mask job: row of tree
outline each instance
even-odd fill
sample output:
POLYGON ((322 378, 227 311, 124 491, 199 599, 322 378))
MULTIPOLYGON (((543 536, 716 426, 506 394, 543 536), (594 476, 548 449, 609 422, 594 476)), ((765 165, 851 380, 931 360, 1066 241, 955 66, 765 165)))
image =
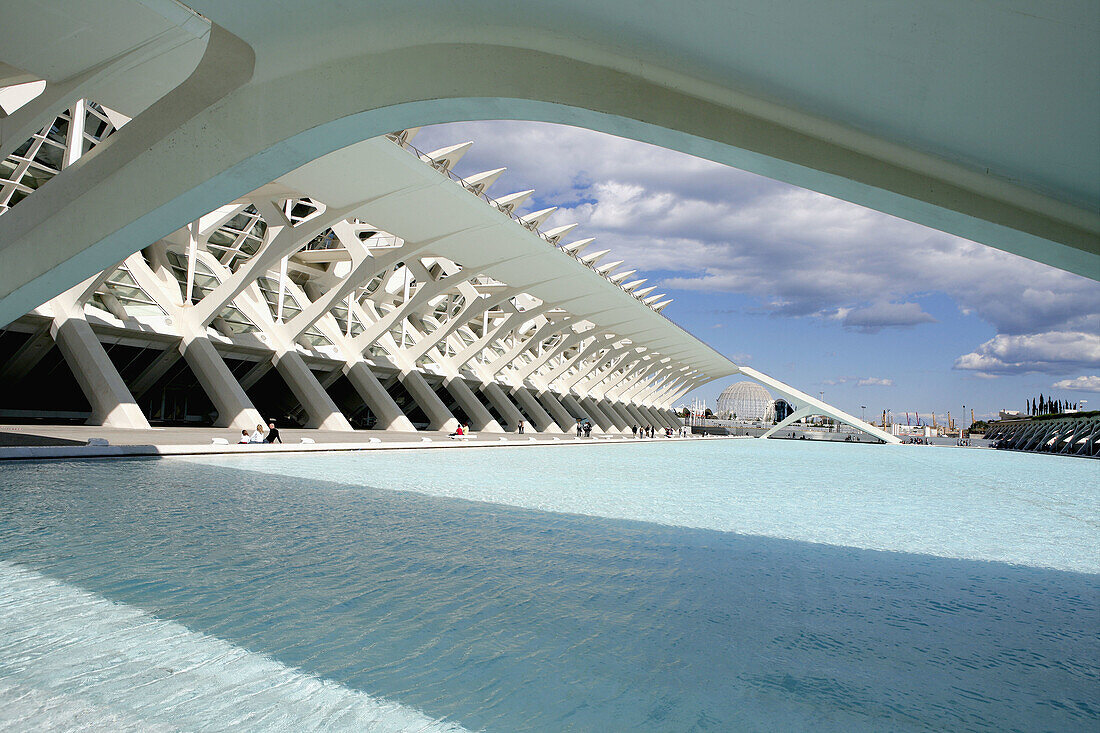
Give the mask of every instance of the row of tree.
POLYGON ((1061 413, 1067 410, 1078 410, 1078 402, 1070 403, 1061 399, 1057 400, 1045 396, 1040 393, 1038 398, 1027 399, 1027 414, 1034 416, 1038 415, 1055 414, 1061 413))

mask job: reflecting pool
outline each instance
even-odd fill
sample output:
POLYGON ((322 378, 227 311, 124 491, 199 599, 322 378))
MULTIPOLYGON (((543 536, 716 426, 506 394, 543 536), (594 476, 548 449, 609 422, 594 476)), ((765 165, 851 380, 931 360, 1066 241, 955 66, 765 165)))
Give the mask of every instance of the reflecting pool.
POLYGON ((1094 730, 1100 723, 1100 469, 1096 461, 946 448, 828 445, 742 440, 681 443, 543 447, 24 464, 0 466, 0 726, 138 730, 210 728, 404 730, 1094 730))

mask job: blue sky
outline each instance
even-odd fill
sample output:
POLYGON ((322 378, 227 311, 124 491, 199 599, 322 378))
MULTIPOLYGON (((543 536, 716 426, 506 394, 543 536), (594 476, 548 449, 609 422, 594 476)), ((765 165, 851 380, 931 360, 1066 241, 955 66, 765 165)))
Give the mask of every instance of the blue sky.
MULTIPOLYGON (((455 169, 462 176, 505 166, 509 169, 488 192, 492 197, 534 188, 523 211, 560 207, 543 228, 578 222, 568 240, 597 237, 590 249, 612 249, 605 261, 620 260, 675 299, 664 314, 735 361, 752 366, 857 415, 864 404, 869 418, 888 408, 896 414, 958 415, 964 405, 980 419, 1002 409, 1024 409, 1024 398, 1041 393, 1100 407, 1100 283, 829 197, 687 155, 586 130, 542 123, 490 121, 440 125, 422 129, 412 143, 425 152, 472 139, 476 143, 455 169)), ((713 405, 726 380, 701 387, 692 394, 713 405)))

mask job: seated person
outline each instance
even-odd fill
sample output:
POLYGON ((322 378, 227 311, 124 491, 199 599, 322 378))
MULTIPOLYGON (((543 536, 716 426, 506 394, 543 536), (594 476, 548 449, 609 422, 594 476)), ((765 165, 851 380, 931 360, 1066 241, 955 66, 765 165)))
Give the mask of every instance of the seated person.
POLYGON ((259 444, 265 443, 264 426, 261 424, 256 426, 256 430, 252 434, 249 441, 250 443, 259 444))
POLYGON ((454 432, 450 433, 450 437, 463 436, 465 433, 462 424, 459 424, 454 432))
POLYGON ((250 442, 250 438, 248 430, 243 428, 241 437, 237 444, 247 444, 250 442))
POLYGON ((276 427, 274 420, 270 420, 268 424, 269 429, 265 440, 269 443, 274 443, 275 441, 282 442, 279 431, 276 427))

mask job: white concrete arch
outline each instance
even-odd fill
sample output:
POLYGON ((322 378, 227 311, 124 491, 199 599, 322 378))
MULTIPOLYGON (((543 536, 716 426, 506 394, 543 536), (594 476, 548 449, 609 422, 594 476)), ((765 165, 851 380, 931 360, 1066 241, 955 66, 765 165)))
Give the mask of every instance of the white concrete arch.
MULTIPOLYGON (((944 121, 967 96, 933 100, 924 120, 884 104, 898 119, 874 120, 868 101, 837 90, 837 109, 806 101, 796 70, 778 61, 773 78, 754 88, 738 70, 752 66, 752 59, 738 55, 735 44, 694 45, 725 17, 735 29, 750 15, 715 2, 696 23, 669 8, 645 8, 627 19, 612 2, 586 3, 584 16, 599 23, 577 23, 563 3, 548 3, 536 15, 554 34, 532 33, 531 8, 464 8, 460 16, 437 2, 389 8, 383 3, 365 4, 349 15, 347 5, 322 2, 286 7, 275 17, 257 1, 226 4, 211 0, 191 3, 211 23, 206 53, 189 79, 148 108, 148 92, 139 96, 126 135, 0 219, 0 322, 6 322, 155 239, 325 153, 384 132, 434 122, 492 118, 540 120, 587 127, 676 149, 801 185, 1093 277, 1100 277, 1100 220, 1089 178, 1095 171, 1096 130, 1065 122, 1100 110, 1096 90, 1077 89, 1075 112, 1054 103, 1031 106, 1072 150, 1062 171, 1023 151, 1027 141, 966 128, 966 140, 944 139, 952 128, 944 121), (423 43, 462 34, 463 41, 423 43), (917 135, 899 130, 923 124, 917 135)), ((943 29, 973 28, 972 49, 951 47, 959 62, 980 61, 995 49, 985 28, 1004 27, 1020 42, 1003 75, 1021 81, 1072 73, 1066 62, 1096 68, 1095 17, 1072 5, 1047 11, 1061 37, 1009 9, 974 9, 938 7, 943 29)), ((780 19, 807 36, 804 44, 829 58, 836 51, 809 34, 808 18, 828 22, 830 12, 861 28, 855 3, 824 10, 810 2, 786 9, 763 3, 758 14, 770 31, 780 19)), ((47 62, 27 48, 53 30, 32 15, 6 27, 0 47, 17 49, 1 61, 57 86, 47 62), (13 33, 31 40, 15 44, 13 33)), ((1048 100, 1042 85, 1018 83, 1011 93, 979 88, 976 92, 1013 120, 1001 127, 1016 133, 1015 107, 1048 100)), ((85 22, 102 30, 128 29, 133 8, 165 5, 115 0, 85 22)), ((925 49, 921 33, 849 38, 869 63, 879 44, 902 43, 915 54, 925 49)), ((68 49, 68 68, 75 75, 94 69, 103 43, 68 49)), ((902 97, 907 80, 886 70, 865 80, 872 90, 902 97)), ((777 46, 801 53, 790 32, 777 46)), ((813 73, 821 87, 839 82, 813 73)), ((199 16, 186 16, 174 24, 187 27, 199 16)))

